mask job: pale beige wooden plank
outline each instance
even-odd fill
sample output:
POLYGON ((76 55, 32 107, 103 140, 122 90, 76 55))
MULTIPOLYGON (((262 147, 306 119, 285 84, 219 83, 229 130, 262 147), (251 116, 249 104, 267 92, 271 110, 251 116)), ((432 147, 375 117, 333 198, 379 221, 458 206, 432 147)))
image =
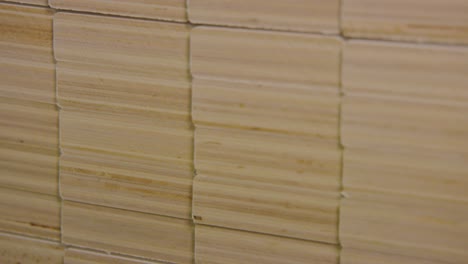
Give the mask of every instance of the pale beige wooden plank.
POLYGON ((49 103, 55 103, 55 73, 52 52, 52 11, 45 8, 28 7, 2 3, 0 3, 0 78, 2 81, 0 85, 0 93, 2 97, 16 98, 21 99, 49 103))
POLYGON ((338 264, 338 246, 307 241, 241 231, 200 225, 196 225, 195 232, 196 243, 195 248, 196 263, 217 264, 235 264, 239 263, 278 264, 287 263, 296 264, 303 263, 334 264, 338 264))
POLYGON ((191 221, 141 213, 104 207, 88 205, 66 201, 63 204, 62 212, 63 232, 63 241, 65 244, 97 249, 110 252, 142 257, 149 259, 178 263, 192 263, 193 259, 193 227, 191 221))
POLYGON ((60 203, 58 198, 54 196, 3 188, 0 188, 0 230, 4 232, 8 232, 43 238, 53 240, 59 240, 60 234, 60 203))
POLYGON ((58 12, 54 18, 54 48, 55 56, 58 61, 68 61, 93 64, 102 64, 119 67, 123 70, 127 69, 139 71, 169 78, 176 78, 182 80, 189 77, 188 70, 188 46, 189 26, 180 24, 158 22, 96 16, 65 13, 58 12))
MULTIPOLYGON (((109 107, 129 107, 162 112, 168 112, 185 116, 190 116, 190 106, 191 96, 189 79, 185 77, 172 78, 164 74, 158 73, 156 69, 136 67, 132 69, 120 67, 127 64, 122 61, 119 65, 105 64, 99 65, 76 62, 57 62, 57 81, 59 101, 63 104, 66 102, 85 102, 108 106, 109 107)), ((188 57, 186 57, 186 62, 188 66, 188 57)))
POLYGON ((0 186, 3 186, 48 194, 57 195, 58 176, 57 172, 58 150, 58 115, 55 105, 0 97, 0 145, 0 186))
POLYGON ((44 6, 48 6, 48 0, 7 0, 10 2, 25 4, 38 5, 44 6))
POLYGON ((369 149, 349 148, 344 151, 344 158, 343 179, 345 188, 362 191, 369 190, 377 190, 391 193, 395 195, 410 194, 425 197, 434 197, 456 200, 468 201, 468 194, 466 191, 468 187, 468 165, 468 155, 446 152, 438 152, 423 151, 419 149, 393 150, 385 149, 369 149))
POLYGON ((318 86, 304 87, 293 87, 286 85, 245 83, 234 80, 232 81, 194 78, 192 85, 193 122, 197 124, 216 125, 254 129, 289 134, 305 134, 328 140, 338 141, 338 114, 339 98, 338 91, 332 88, 326 88, 318 86))
POLYGON ((189 20, 194 23, 235 26, 254 28, 275 29, 292 31, 313 32, 317 32, 329 34, 337 34, 339 31, 339 8, 340 2, 336 0, 325 1, 321 0, 279 0, 275 1, 259 0, 240 0, 236 1, 222 0, 190 0, 188 9, 189 20))
POLYGON ((155 213, 170 216, 191 218, 191 213, 193 166, 186 162, 178 162, 165 159, 158 159, 142 156, 119 155, 102 152, 65 148, 60 161, 61 193, 65 199, 98 204, 137 211, 155 213))
POLYGON ((3 264, 62 264, 63 260, 64 250, 63 246, 57 243, 28 238, 0 233, 0 262, 3 264))
POLYGON ((468 144, 467 138, 468 132, 468 107, 464 105, 447 105, 408 100, 388 99, 384 97, 360 96, 346 96, 343 105, 343 113, 342 136, 345 147, 400 149, 413 148, 422 151, 450 152, 459 153, 461 159, 466 159, 468 144))
POLYGON ((231 29, 227 29, 204 27, 197 27, 192 30, 191 41, 191 72, 196 77, 207 77, 238 79, 246 81, 271 83, 271 82, 302 85, 316 85, 337 87, 339 83, 340 53, 341 40, 337 38, 300 34, 231 29))
POLYGON ((365 249, 343 248, 340 255, 340 264, 373 264, 377 263, 394 264, 431 264, 454 263, 450 262, 442 261, 435 259, 431 259, 431 256, 424 256, 416 257, 404 255, 390 254, 385 253, 378 251, 370 251, 365 249))
POLYGON ((119 256, 105 254, 79 249, 71 248, 67 248, 65 252, 64 264, 158 264, 162 264, 162 262, 156 262, 136 259, 134 258, 119 256))
POLYGON ((410 1, 402 0, 344 0, 342 8, 343 12, 342 21, 342 31, 348 37, 415 41, 418 42, 430 42, 451 43, 468 44, 468 38, 468 3, 464 0, 414 0, 410 1))
POLYGON ((340 152, 335 144, 298 136, 290 136, 263 132, 231 129, 197 127, 195 145, 195 161, 197 172, 194 184, 194 203, 193 211, 195 222, 232 228, 326 242, 336 243, 337 231, 337 216, 339 182, 340 152))
POLYGON ((344 45, 343 74, 343 86, 346 94, 379 95, 398 98, 404 100, 410 98, 438 103, 457 104, 466 104, 468 97, 468 90, 465 86, 468 82, 468 48, 464 47, 406 44, 371 41, 349 41, 344 45))
POLYGON ((78 1, 74 0, 49 0, 50 5, 54 8, 61 9, 81 11, 91 12, 103 14, 109 14, 144 18, 168 20, 173 21, 186 21, 186 0, 103 0, 82 0, 78 1))
POLYGON ((389 193, 353 191, 345 189, 348 194, 348 198, 342 201, 340 224, 340 240, 344 248, 354 248, 382 252, 387 254, 429 259, 437 263, 463 263, 467 258, 466 246, 468 242, 468 226, 466 220, 468 216, 468 203, 465 201, 445 200, 428 197, 421 197, 401 195, 394 195, 389 193))

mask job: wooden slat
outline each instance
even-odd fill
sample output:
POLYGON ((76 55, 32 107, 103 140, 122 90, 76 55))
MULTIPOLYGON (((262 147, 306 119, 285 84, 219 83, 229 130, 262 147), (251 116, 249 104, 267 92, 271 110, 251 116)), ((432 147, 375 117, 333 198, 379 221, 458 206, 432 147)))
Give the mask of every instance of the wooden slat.
POLYGON ((316 86, 306 87, 292 87, 287 85, 265 84, 258 84, 235 81, 195 78, 192 84, 193 93, 192 97, 193 103, 193 119, 196 124, 225 126, 268 131, 286 134, 298 134, 315 136, 320 138, 338 142, 338 114, 339 98, 337 89, 316 86))
POLYGON ((27 192, 4 188, 0 188, 0 230, 4 232, 8 232, 20 234, 53 240, 59 240, 60 234, 60 203, 58 198, 54 196, 27 192))
POLYGON ((236 79, 247 81, 272 83, 288 83, 288 85, 316 85, 337 87, 339 83, 340 54, 341 40, 337 38, 312 36, 304 34, 285 33, 203 27, 197 27, 192 30, 191 41, 192 65, 191 70, 194 77, 210 77, 236 79))
POLYGON ((55 195, 57 194, 58 178, 57 172, 58 150, 58 114, 55 105, 0 97, 0 145, 0 186, 4 186, 55 195))
POLYGON ((193 130, 190 118, 190 82, 188 68, 188 26, 165 23, 58 13, 55 18, 55 38, 56 44, 58 96, 62 108, 61 117, 61 145, 63 155, 61 165, 61 190, 65 199, 184 218, 191 218, 191 190, 193 170, 193 130))
POLYGON ((217 264, 234 264, 241 263, 276 264, 289 263, 293 264, 306 263, 329 264, 338 264, 338 247, 334 245, 323 244, 306 241, 247 232, 207 226, 201 225, 197 225, 195 229, 196 235, 195 253, 196 257, 196 263, 217 264))
POLYGON ((192 263, 193 259, 193 228, 191 221, 140 213, 129 211, 89 205, 65 201, 62 208, 63 238, 63 242, 68 245, 73 245, 101 250, 162 261, 180 263, 192 263))
POLYGON ((457 262, 450 262, 449 257, 447 262, 442 262, 434 258, 431 259, 431 256, 426 256, 416 257, 404 255, 390 254, 385 253, 378 251, 371 251, 363 249, 343 248, 340 255, 340 264, 373 264, 377 263, 394 264, 429 264, 452 263, 459 263, 457 262))
POLYGON ((400 150, 347 148, 344 153, 344 166, 343 175, 344 187, 359 191, 373 190, 389 192, 395 195, 409 194, 424 197, 435 197, 454 200, 468 201, 468 194, 466 191, 468 187, 468 180, 466 176, 468 173, 468 155, 446 152, 430 152, 414 149, 400 150))
POLYGON ((468 17, 466 14, 468 11, 468 3, 464 0, 414 0, 410 1, 402 0, 344 0, 342 9, 343 11, 342 29, 344 34, 349 37, 360 38, 371 38, 425 42, 455 43, 464 44, 468 44, 468 17))
POLYGON ((48 0, 7 0, 10 2, 25 4, 38 5, 44 6, 48 6, 48 0))
POLYGON ((189 26, 171 23, 146 21, 65 13, 59 12, 54 16, 54 48, 55 56, 58 61, 67 61, 94 64, 103 64, 124 69, 137 70, 143 73, 149 73, 159 76, 172 77, 181 80, 188 77, 188 44, 189 26))
POLYGON ((295 137, 252 131, 229 129, 197 127, 195 145, 195 161, 197 172, 194 185, 194 203, 193 211, 195 222, 200 223, 306 239, 336 243, 337 212, 338 202, 340 153, 336 146, 305 137, 295 137))
POLYGON ((126 257, 111 255, 99 253, 78 249, 72 248, 68 248, 65 252, 64 264, 162 264, 162 262, 145 261, 137 259, 126 257))
POLYGON ((432 260, 438 263, 463 263, 467 258, 466 246, 468 242, 468 227, 466 219, 468 218, 468 205, 467 201, 444 200, 427 197, 422 198, 413 196, 397 195, 387 193, 361 192, 344 189, 348 194, 348 198, 342 201, 340 224, 340 240, 344 248, 355 248, 395 255, 399 255, 432 260))
POLYGON ((465 104, 468 100, 468 90, 465 85, 468 81, 468 48, 464 47, 407 44, 372 41, 349 41, 344 45, 343 72, 343 88, 346 94, 361 95, 380 95, 389 98, 397 98, 404 101, 410 99, 433 102, 440 104, 444 103, 456 105, 465 104))
POLYGON ((3 264, 62 264, 64 251, 63 247, 57 243, 50 242, 27 238, 23 237, 0 233, 0 262, 3 264))
POLYGON ((235 26, 254 28, 274 29, 294 31, 311 32, 318 32, 330 34, 337 34, 339 31, 338 20, 339 22, 339 1, 335 0, 326 1, 320 0, 281 0, 277 1, 255 0, 240 0, 236 1, 222 0, 192 0, 188 2, 189 4, 189 20, 194 23, 235 26))
POLYGON ((61 9, 82 11, 127 16, 143 18, 158 19, 176 21, 186 21, 186 7, 185 0, 154 0, 150 1, 144 0, 84 0, 77 1, 73 0, 49 0, 50 5, 54 8, 61 9))
POLYGON ((0 3, 0 78, 2 81, 0 85, 0 93, 2 97, 6 97, 48 103, 55 103, 55 74, 52 51, 52 10, 44 8, 30 7, 0 3))

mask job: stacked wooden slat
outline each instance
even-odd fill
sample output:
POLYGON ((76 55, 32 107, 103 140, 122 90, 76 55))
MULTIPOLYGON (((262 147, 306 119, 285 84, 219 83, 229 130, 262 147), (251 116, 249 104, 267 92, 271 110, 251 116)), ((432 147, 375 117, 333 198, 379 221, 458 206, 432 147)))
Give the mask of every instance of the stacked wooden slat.
POLYGON ((468 3, 463 0, 306 0, 80 0, 0 0, 0 264, 60 263, 71 264, 243 263, 416 264, 465 264, 468 258, 468 58, 468 3))
POLYGON ((350 41, 345 45, 344 54, 343 85, 346 96, 343 105, 342 137, 346 149, 344 157, 344 188, 349 197, 342 204, 340 237, 343 245, 343 263, 373 263, 377 261, 387 263, 462 263, 468 259, 467 249, 468 241, 468 195, 467 191, 468 181, 468 89, 468 48, 374 42, 370 41, 350 41))
POLYGON ((60 117, 61 154, 60 165, 60 188, 63 199, 76 202, 64 202, 62 210, 63 240, 65 244, 157 260, 181 263, 191 263, 193 256, 193 230, 191 222, 191 197, 193 166, 193 131, 190 119, 190 87, 188 67, 188 39, 189 27, 184 25, 88 15, 57 13, 54 19, 55 56, 57 60, 57 79, 58 99, 61 106, 60 117))
MULTIPOLYGON (((58 241, 60 236, 60 203, 58 197, 58 175, 57 171, 58 151, 58 125, 55 93, 55 69, 52 52, 52 10, 45 8, 29 7, 0 3, 0 157, 0 231, 45 239, 58 241)), ((5 254, 9 254, 7 249, 5 254)))
POLYGON ((195 136, 195 160, 196 176, 194 182, 193 215, 196 224, 195 251, 197 260, 203 263, 238 263, 245 259, 257 263, 300 263, 306 259, 312 262, 336 263, 338 257, 337 232, 341 156, 338 144, 339 78, 341 40, 336 38, 293 33, 285 33, 198 27, 191 31, 191 62, 193 98, 193 119, 196 127, 195 136), (214 226, 253 232, 231 231, 202 225, 214 226), (279 243, 278 249, 264 246, 271 243, 279 243), (221 238, 225 236, 236 237, 235 241, 221 238), (238 254, 246 246, 249 251, 238 254), (316 242, 326 242, 330 245, 320 245, 316 242), (299 242, 290 238, 308 240, 299 242), (218 251, 209 248, 223 248, 218 251))

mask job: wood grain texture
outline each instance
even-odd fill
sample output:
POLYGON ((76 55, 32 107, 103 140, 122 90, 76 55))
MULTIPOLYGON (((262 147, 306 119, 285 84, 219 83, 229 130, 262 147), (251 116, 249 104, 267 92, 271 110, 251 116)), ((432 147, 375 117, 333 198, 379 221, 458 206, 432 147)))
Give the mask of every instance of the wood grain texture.
POLYGON ((468 194, 466 190, 468 187, 468 180, 466 176, 468 173, 468 155, 446 152, 428 152, 417 149, 398 150, 378 149, 368 149, 350 148, 345 150, 344 155, 344 159, 343 180, 345 188, 353 190, 364 191, 374 190, 393 194, 394 195, 416 195, 422 197, 430 197, 444 199, 464 201, 468 201, 468 194))
MULTIPOLYGON (((468 205, 466 201, 442 200, 429 197, 420 197, 399 195, 397 196, 386 193, 349 191, 345 189, 349 194, 349 198, 342 201, 340 224, 340 240, 344 248, 351 248, 364 249, 393 255, 420 258, 431 260, 437 263, 463 263, 467 258, 466 246, 468 242, 468 205)), ((403 263, 413 263, 407 261, 403 263)))
POLYGON ((187 220, 165 217, 97 206, 65 201, 62 208, 63 238, 63 242, 68 245, 73 245, 116 253, 147 258, 162 261, 178 263, 192 263, 193 259, 193 227, 191 222, 187 220))
POLYGON ((273 83, 293 85, 315 85, 337 87, 339 83, 340 53, 341 40, 333 37, 321 37, 302 34, 285 33, 232 29, 225 29, 205 27, 197 27, 192 30, 191 41, 191 72, 196 77, 211 77, 227 79, 237 79, 245 81, 273 83))
POLYGON ((63 264, 64 247, 56 243, 33 239, 0 233, 0 263, 5 264, 63 264))
POLYGON ((444 103, 455 105, 466 105, 468 98, 468 90, 465 85, 468 81, 468 47, 458 47, 393 43, 374 41, 363 41, 353 40, 345 42, 343 54, 343 88, 346 94, 358 95, 380 95, 405 101, 409 99, 440 104, 444 103))
POLYGON ((337 211, 338 203, 340 152, 334 144, 324 143, 312 138, 280 135, 263 132, 209 127, 196 127, 195 162, 197 170, 194 185, 194 195, 193 214, 196 223, 200 223, 279 235, 335 243, 337 235, 337 211))
POLYGON ((192 85, 193 92, 192 97, 193 103, 192 112, 194 123, 202 125, 213 125, 267 131, 285 134, 309 135, 332 141, 338 142, 338 127, 339 97, 337 89, 326 87, 315 86, 305 87, 284 85, 241 82, 241 81, 194 78, 192 85))
POLYGON ((60 203, 58 198, 54 196, 3 188, 0 188, 0 231, 20 234, 30 236, 53 240, 59 240, 60 236, 60 203))
POLYGON ((337 246, 287 238, 247 232, 201 225, 197 225, 195 229, 197 242, 195 246, 196 263, 213 264, 234 264, 241 263, 276 264, 289 263, 293 264, 306 263, 329 264, 338 264, 338 248, 337 246))
POLYGON ((2 97, 14 98, 47 103, 55 103, 55 74, 52 50, 52 10, 44 8, 22 6, 4 3, 0 3, 0 78, 2 81, 0 85, 0 93, 2 97))
POLYGON ((357 38, 363 38, 400 40, 424 42, 456 43, 463 44, 468 44, 468 16, 465 15, 468 11, 468 3, 463 0, 415 0, 411 1, 399 0, 343 0, 342 30, 345 36, 357 38))
POLYGON ((0 145, 0 185, 13 188, 54 195, 57 195, 58 183, 57 165, 58 159, 58 115, 55 105, 43 103, 0 97, 0 145))
POLYGON ((191 195, 193 168, 193 130, 190 118, 190 82, 188 68, 188 27, 184 25, 113 18, 103 18, 85 15, 64 14, 58 13, 55 20, 55 32, 56 56, 59 61, 57 67, 57 80, 59 101, 63 109, 60 116, 62 157, 61 162, 61 190, 65 199, 184 218, 191 218, 191 195))
POLYGON ((372 42, 351 42, 346 46, 344 54, 344 73, 343 82, 346 95, 343 105, 343 120, 342 131, 344 146, 349 147, 371 148, 375 147, 394 148, 420 148, 435 151, 442 151, 466 153, 467 146, 468 126, 467 105, 468 95, 466 85, 468 78, 468 48, 442 48, 438 47, 392 44, 383 44, 372 42))
POLYGON ((404 255, 390 254, 384 252, 376 251, 371 251, 363 249, 343 248, 340 255, 340 264, 373 264, 377 263, 394 264, 430 264, 453 263, 451 262, 443 262, 439 260, 435 259, 431 259, 431 256, 424 256, 416 257, 404 255))
POLYGON ((55 69, 52 52, 52 16, 53 12, 49 9, 0 3, 0 139, 0 182, 1 186, 49 194, 57 194, 58 177, 57 172, 58 148, 58 115, 55 105, 55 69))
POLYGON ((65 252, 64 264, 162 264, 162 262, 145 261, 137 259, 126 257, 105 254, 73 248, 68 248, 65 252))
POLYGON ((72 0, 49 0, 50 5, 54 8, 60 9, 90 12, 134 17, 143 18, 158 19, 174 21, 186 21, 186 7, 185 0, 115 0, 82 0, 78 1, 72 0))
POLYGON ((326 1, 320 0, 283 0, 277 1, 255 0, 240 0, 236 1, 222 0, 191 0, 188 7, 189 19, 192 23, 235 26, 252 28, 275 29, 292 31, 311 32, 317 32, 331 34, 337 34, 339 31, 338 19, 339 21, 339 1, 335 0, 326 1))
POLYGON ((10 2, 25 4, 37 5, 44 6, 48 6, 48 0, 7 0, 10 2))

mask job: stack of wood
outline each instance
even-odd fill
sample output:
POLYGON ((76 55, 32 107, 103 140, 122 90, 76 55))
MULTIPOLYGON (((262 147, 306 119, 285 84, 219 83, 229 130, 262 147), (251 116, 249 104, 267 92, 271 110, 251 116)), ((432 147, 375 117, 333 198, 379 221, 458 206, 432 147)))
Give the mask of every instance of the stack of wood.
POLYGON ((468 5, 462 0, 292 0, 149 0, 19 0, 0 3, 0 225, 0 263, 80 264, 237 263, 280 264, 284 263, 371 264, 377 263, 460 264, 468 261, 468 5))

